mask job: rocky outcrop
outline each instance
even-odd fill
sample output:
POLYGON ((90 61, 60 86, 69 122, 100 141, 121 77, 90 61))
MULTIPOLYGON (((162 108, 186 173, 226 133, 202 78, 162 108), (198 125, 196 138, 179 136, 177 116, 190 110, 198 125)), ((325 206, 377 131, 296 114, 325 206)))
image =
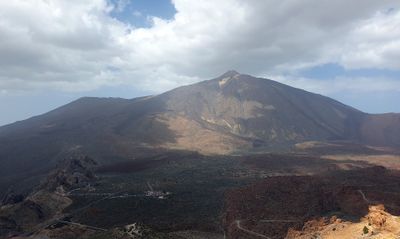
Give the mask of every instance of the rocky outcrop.
POLYGON ((64 217, 63 210, 70 205, 72 201, 65 192, 79 187, 86 186, 95 180, 96 176, 93 172, 93 167, 97 164, 94 160, 86 156, 79 156, 61 161, 56 169, 52 171, 37 189, 30 193, 27 197, 22 199, 11 192, 3 199, 3 205, 0 209, 0 237, 7 235, 16 235, 27 232, 32 233, 40 233, 42 230, 47 231, 46 227, 50 225, 49 222, 56 221, 64 217))
POLYGON ((94 160, 87 156, 80 156, 76 157, 70 158, 59 163, 57 167, 54 171, 50 173, 46 180, 42 183, 41 187, 46 189, 50 191, 55 191, 58 187, 62 187, 64 190, 68 190, 79 187, 84 187, 92 181, 96 179, 96 177, 93 171, 94 167, 98 164, 94 160))
POLYGON ((24 196, 22 194, 18 194, 16 193, 11 189, 7 191, 3 197, 3 198, 0 203, 0 205, 5 205, 18 203, 23 201, 24 200, 24 196))
POLYGON ((325 218, 311 220, 306 222, 301 230, 289 229, 285 239, 302 239, 319 238, 323 239, 346 238, 390 239, 397 239, 400 235, 400 217, 392 215, 386 211, 384 206, 380 204, 369 206, 369 210, 367 215, 355 221, 343 220, 333 216, 330 218, 325 217, 325 218))

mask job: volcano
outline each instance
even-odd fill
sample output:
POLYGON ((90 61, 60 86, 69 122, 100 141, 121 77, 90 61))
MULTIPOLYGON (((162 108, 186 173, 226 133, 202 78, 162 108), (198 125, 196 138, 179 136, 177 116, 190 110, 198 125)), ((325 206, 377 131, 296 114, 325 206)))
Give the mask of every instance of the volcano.
POLYGON ((20 180, 45 173, 61 159, 77 152, 92 156, 102 164, 108 164, 171 150, 194 151, 207 155, 246 154, 261 152, 286 152, 291 150, 295 144, 310 141, 326 142, 333 141, 345 141, 368 145, 400 148, 400 114, 384 114, 374 115, 365 113, 327 97, 295 88, 271 80, 250 76, 233 71, 229 71, 217 78, 177 88, 162 94, 132 99, 110 98, 82 98, 45 114, 11 124, 0 128, 0 181, 6 184, 16 179, 20 180))

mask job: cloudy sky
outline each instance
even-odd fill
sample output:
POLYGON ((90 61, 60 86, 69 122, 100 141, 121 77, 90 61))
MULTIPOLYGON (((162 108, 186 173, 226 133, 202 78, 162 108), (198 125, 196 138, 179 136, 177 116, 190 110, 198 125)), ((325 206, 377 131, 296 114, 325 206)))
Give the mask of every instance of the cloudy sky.
POLYGON ((61 0, 13 0, 0 2, 0 125, 6 124, 48 111, 82 96, 92 96, 132 98, 143 95, 159 93, 178 86, 216 77, 228 70, 234 69, 242 73, 273 79, 290 85, 326 95, 370 113, 400 112, 400 2, 396 0, 229 0, 61 0))

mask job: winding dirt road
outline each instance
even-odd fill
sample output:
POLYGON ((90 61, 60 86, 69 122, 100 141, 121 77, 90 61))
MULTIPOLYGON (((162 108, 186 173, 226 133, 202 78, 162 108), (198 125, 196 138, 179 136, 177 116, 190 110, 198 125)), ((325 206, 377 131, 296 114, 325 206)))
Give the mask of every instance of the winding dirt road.
POLYGON ((241 220, 236 220, 235 223, 236 223, 236 227, 240 230, 252 235, 262 238, 268 239, 272 239, 272 238, 256 232, 246 229, 241 226, 241 220))

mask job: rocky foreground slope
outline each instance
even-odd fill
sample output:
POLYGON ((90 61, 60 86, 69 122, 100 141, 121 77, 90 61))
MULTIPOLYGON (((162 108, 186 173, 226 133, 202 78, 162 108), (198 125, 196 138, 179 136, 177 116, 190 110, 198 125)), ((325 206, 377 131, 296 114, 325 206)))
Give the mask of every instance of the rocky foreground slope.
POLYGON ((368 214, 364 216, 358 221, 353 222, 344 220, 334 216, 330 218, 323 218, 321 219, 308 221, 300 231, 290 229, 286 237, 288 239, 300 239, 321 238, 325 239, 346 238, 359 238, 382 239, 395 239, 400 237, 400 217, 392 215, 386 211, 384 205, 376 205, 374 206, 369 206, 368 214))
POLYGON ((11 191, 6 194, 0 205, 0 238, 13 238, 13 235, 23 238, 27 237, 32 238, 37 238, 54 225, 64 220, 69 216, 63 213, 64 209, 71 205, 73 201, 69 197, 69 192, 78 188, 88 187, 95 178, 92 169, 96 162, 87 157, 79 156, 79 157, 67 159, 60 163, 56 169, 52 171, 42 183, 34 187, 28 195, 20 195, 16 194, 11 191))
POLYGON ((292 239, 299 238, 303 239, 320 238, 398 238, 400 234, 400 186, 399 181, 400 175, 388 171, 381 167, 374 167, 365 169, 346 171, 336 171, 324 176, 287 176, 267 178, 253 185, 239 189, 233 190, 227 194, 226 201, 225 223, 228 238, 283 238, 292 239))

